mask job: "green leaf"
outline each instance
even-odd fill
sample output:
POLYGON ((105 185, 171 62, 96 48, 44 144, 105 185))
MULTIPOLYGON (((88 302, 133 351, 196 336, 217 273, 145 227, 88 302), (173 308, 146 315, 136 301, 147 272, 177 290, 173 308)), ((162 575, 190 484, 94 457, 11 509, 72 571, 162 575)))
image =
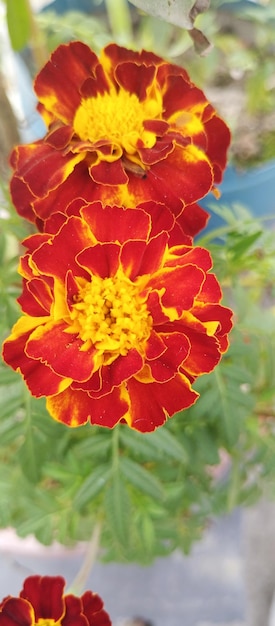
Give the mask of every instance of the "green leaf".
POLYGON ((8 29, 12 47, 15 51, 20 51, 26 46, 30 38, 31 26, 31 18, 27 0, 6 0, 7 8, 7 21, 8 29))
POLYGON ((153 476, 151 472, 146 469, 141 465, 130 459, 123 456, 120 460, 120 467, 125 477, 131 484, 142 492, 146 494, 157 500, 161 500, 164 498, 164 494, 162 486, 160 482, 153 476))
POLYGON ((150 2, 147 0, 129 0, 133 5, 147 13, 156 17, 159 17, 172 24, 188 29, 193 29, 193 23, 190 17, 190 11, 195 3, 194 0, 150 0, 150 2))
POLYGON ((150 438, 152 444, 156 446, 162 452, 162 456, 164 455, 169 457, 182 463, 186 463, 188 459, 187 451, 183 446, 171 432, 170 433, 164 425, 162 428, 157 430, 153 433, 147 435, 148 439, 150 438))
POLYGON ((131 450, 135 455, 141 456, 149 461, 156 460, 161 460, 164 456, 171 459, 186 463, 187 459, 187 451, 174 435, 169 432, 165 426, 152 433, 140 433, 124 428, 120 429, 120 439, 125 446, 131 450))
POLYGON ((74 500, 74 504, 75 508, 79 509, 88 503, 105 487, 109 480, 111 475, 111 470, 110 465, 105 464, 97 467, 84 481, 75 496, 74 500))
POLYGON ((121 550, 124 553, 129 543, 129 521, 131 517, 130 504, 128 493, 126 489, 124 481, 120 474, 119 470, 116 470, 112 476, 112 480, 105 494, 105 503, 106 517, 109 528, 115 540, 120 544, 121 550))

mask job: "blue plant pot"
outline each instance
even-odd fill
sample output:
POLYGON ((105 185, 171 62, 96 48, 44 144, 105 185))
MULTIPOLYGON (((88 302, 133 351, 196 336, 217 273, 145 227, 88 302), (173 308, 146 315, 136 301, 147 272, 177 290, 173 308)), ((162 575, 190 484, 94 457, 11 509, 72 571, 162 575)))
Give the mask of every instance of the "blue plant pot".
POLYGON ((228 166, 225 172, 222 184, 219 187, 221 196, 217 201, 211 192, 198 203, 209 212, 211 216, 207 225, 202 234, 225 225, 224 220, 212 211, 210 207, 221 206, 231 206, 235 204, 239 204, 247 208, 256 217, 271 216, 271 221, 275 222, 275 159, 269 161, 262 165, 254 167, 245 171, 238 170, 232 166, 228 166))

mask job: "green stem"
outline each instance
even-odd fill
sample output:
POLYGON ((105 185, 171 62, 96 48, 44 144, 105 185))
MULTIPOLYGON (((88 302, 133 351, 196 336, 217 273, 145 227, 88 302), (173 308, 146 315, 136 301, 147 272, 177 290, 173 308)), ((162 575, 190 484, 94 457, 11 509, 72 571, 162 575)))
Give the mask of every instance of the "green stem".
POLYGON ((90 540, 87 545, 87 549, 85 555, 82 565, 70 587, 67 593, 72 593, 76 595, 80 595, 84 590, 85 584, 88 578, 93 566, 96 561, 100 544, 101 527, 101 523, 97 522, 94 527, 91 539, 90 540))
POLYGON ((115 41, 120 44, 128 44, 132 42, 133 38, 131 16, 127 0, 106 0, 106 6, 109 22, 115 41))

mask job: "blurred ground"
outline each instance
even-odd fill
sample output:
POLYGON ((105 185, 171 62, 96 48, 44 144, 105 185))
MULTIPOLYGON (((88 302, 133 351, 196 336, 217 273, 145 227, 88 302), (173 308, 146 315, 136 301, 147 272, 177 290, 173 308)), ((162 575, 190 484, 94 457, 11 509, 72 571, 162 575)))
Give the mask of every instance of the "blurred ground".
MULTIPOLYGON (((158 559, 151 567, 145 568, 136 565, 108 564, 96 564, 90 575, 87 586, 101 595, 115 626, 130 626, 129 617, 140 616, 151 621, 153 626, 245 626, 244 617, 244 587, 242 566, 241 511, 235 511, 232 515, 214 521, 202 540, 195 545, 190 556, 186 557, 177 552, 167 559, 158 559)), ((24 544, 15 541, 13 534, 3 531, 0 535, 0 592, 1 598, 8 594, 17 594, 25 577, 34 573, 55 575, 62 574, 70 585, 80 566, 83 553, 83 546, 73 552, 63 549, 44 549, 30 541, 24 544)))

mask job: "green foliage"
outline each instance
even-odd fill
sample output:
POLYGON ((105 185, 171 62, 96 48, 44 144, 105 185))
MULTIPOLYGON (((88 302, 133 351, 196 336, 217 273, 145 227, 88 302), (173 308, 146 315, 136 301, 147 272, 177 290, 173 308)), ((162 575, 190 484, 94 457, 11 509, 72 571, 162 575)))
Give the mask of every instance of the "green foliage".
MULTIPOLYGON (((262 222, 251 217, 247 210, 237 205, 231 209, 222 205, 219 209, 227 223, 224 228, 201 237, 200 243, 211 249, 216 273, 224 288, 224 303, 234 308, 235 327, 231 334, 230 348, 213 373, 199 378, 195 386, 201 397, 193 407, 176 415, 154 433, 142 434, 123 424, 111 430, 88 425, 73 430, 52 420, 47 413, 44 401, 31 398, 20 376, 1 363, 0 371, 0 526, 13 526, 22 538, 31 533, 46 546, 56 540, 67 545, 90 538, 96 521, 102 524, 102 559, 149 563, 157 556, 164 556, 176 548, 188 552, 200 535, 211 517, 231 510, 234 506, 250 502, 257 498, 262 484, 275 478, 275 442, 272 419, 275 411, 274 383, 275 367, 275 319, 274 315, 275 253, 274 235, 262 222), (221 457, 226 457, 225 466, 219 464, 221 457)), ((20 220, 12 213, 7 198, 1 224, 0 267, 1 303, 1 335, 5 337, 18 315, 14 300, 21 288, 17 273, 18 238, 25 237, 20 220)))
POLYGON ((29 6, 27 0, 6 0, 7 12, 7 22, 10 39, 12 47, 15 51, 20 51, 27 45, 30 37, 31 29, 31 16, 29 6))

